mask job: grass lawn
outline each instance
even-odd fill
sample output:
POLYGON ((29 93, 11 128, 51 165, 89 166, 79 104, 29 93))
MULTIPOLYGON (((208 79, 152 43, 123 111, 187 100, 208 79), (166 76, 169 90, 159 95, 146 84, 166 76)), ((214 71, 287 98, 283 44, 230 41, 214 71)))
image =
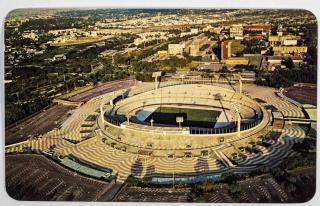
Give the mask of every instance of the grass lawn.
POLYGON ((144 121, 149 123, 152 118, 154 121, 154 123, 172 125, 177 125, 176 121, 176 117, 180 116, 184 117, 184 121, 181 126, 196 127, 201 127, 210 128, 214 127, 214 125, 221 112, 219 111, 208 110, 194 109, 185 108, 165 107, 159 107, 144 121))

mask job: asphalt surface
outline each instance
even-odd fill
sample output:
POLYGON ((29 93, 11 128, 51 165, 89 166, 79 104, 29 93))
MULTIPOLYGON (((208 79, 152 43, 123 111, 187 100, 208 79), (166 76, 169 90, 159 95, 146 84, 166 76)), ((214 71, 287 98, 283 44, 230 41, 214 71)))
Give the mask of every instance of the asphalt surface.
POLYGON ((105 83, 98 85, 97 85, 93 88, 89 90, 74 96, 68 99, 70 101, 81 102, 85 102, 95 97, 102 95, 102 94, 118 90, 122 89, 126 89, 131 87, 134 86, 135 82, 135 80, 116 80, 118 81, 114 81, 105 83))

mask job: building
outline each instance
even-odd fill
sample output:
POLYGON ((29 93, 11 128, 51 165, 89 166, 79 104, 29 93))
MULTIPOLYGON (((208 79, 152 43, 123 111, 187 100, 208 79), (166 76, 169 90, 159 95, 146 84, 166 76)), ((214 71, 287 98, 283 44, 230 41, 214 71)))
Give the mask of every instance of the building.
POLYGON ((54 61, 65 60, 66 60, 66 56, 63 54, 58 54, 54 56, 52 60, 54 61))
POLYGON ((168 32, 143 32, 145 33, 141 33, 137 34, 139 37, 135 39, 133 43, 136 45, 139 45, 143 43, 149 42, 155 40, 167 40, 168 38, 168 32))
POLYGON ((244 37, 242 36, 235 36, 234 39, 236 40, 243 41, 244 39, 244 37))
MULTIPOLYGON (((270 56, 269 55, 268 60, 269 65, 277 64, 281 64, 282 61, 287 59, 290 57, 284 56, 270 56)), ((291 60, 292 58, 293 63, 299 64, 297 63, 301 63, 304 61, 300 58, 302 57, 296 56, 290 56, 291 60)))
POLYGON ((27 31, 23 33, 22 36, 24 38, 28 38, 33 40, 36 41, 38 40, 38 35, 33 31, 27 31))
POLYGON ((272 112, 273 119, 272 124, 273 128, 278 129, 282 129, 284 126, 284 118, 282 113, 277 111, 276 112, 272 112))
POLYGON ((241 52, 242 49, 243 51, 244 46, 242 45, 240 41, 228 40, 221 42, 221 60, 227 59, 235 55, 233 54, 236 53, 241 52))
POLYGON ((213 27, 211 25, 207 25, 206 27, 201 30, 204 32, 208 32, 212 31, 213 27))
POLYGON ((200 56, 200 50, 204 45, 209 43, 209 41, 208 37, 204 34, 199 34, 201 35, 196 36, 185 42, 177 44, 169 44, 168 47, 168 54, 173 55, 182 55, 183 53, 184 52, 190 55, 191 56, 200 56))
POLYGON ((234 65, 247 65, 249 64, 249 60, 247 58, 241 57, 233 57, 226 59, 222 60, 222 63, 234 65))
POLYGON ((95 43, 96 48, 97 47, 101 47, 105 46, 105 41, 103 41, 95 43))
POLYGON ((209 30, 209 31, 214 33, 217 34, 221 34, 222 30, 224 29, 220 27, 216 27, 214 28, 209 30))
POLYGON ((244 30, 251 31, 259 31, 270 32, 272 27, 272 25, 270 24, 250 24, 252 25, 248 25, 244 26, 244 30))
POLYGON ((297 54, 306 53, 308 49, 306 46, 275 46, 277 47, 273 47, 273 50, 275 54, 297 54))
POLYGON ((258 35, 260 34, 256 35, 246 35, 242 38, 247 41, 254 40, 261 41, 263 39, 263 35, 258 35))
POLYGON ((185 51, 192 56, 198 56, 200 55, 199 51, 200 53, 200 48, 207 43, 208 43, 208 37, 204 35, 199 35, 198 37, 194 38, 195 39, 190 42, 190 43, 186 45, 185 51))
POLYGON ((75 28, 70 28, 68 29, 53 30, 49 30, 48 32, 49 34, 58 35, 65 35, 63 36, 69 35, 73 35, 78 33, 82 33, 83 31, 79 29, 75 28))
POLYGON ((224 69, 230 70, 231 69, 235 66, 233 65, 227 65, 219 63, 206 63, 204 64, 200 64, 197 68, 198 71, 201 72, 219 72, 224 69))
POLYGON ((275 35, 271 35, 273 36, 269 36, 268 40, 269 42, 272 46, 276 46, 286 44, 293 45, 294 42, 294 45, 297 45, 297 39, 298 41, 301 37, 300 36, 288 35, 283 36, 275 35), (288 40, 295 40, 293 41, 286 41, 288 40))
POLYGON ((129 47, 125 49, 124 52, 125 53, 131 54, 139 49, 137 48, 139 47, 129 47))
POLYGON ((285 69, 286 67, 286 66, 281 64, 283 61, 289 58, 291 58, 294 64, 298 64, 303 62, 303 59, 299 56, 294 56, 288 55, 290 56, 268 56, 267 59, 267 69, 272 71, 275 70, 277 65, 281 67, 279 68, 285 69))
POLYGON ((164 50, 161 50, 157 52, 157 55, 160 56, 167 56, 168 55, 168 51, 164 50))
POLYGON ((195 35, 199 33, 199 29, 197 28, 193 28, 188 32, 182 32, 180 33, 180 37, 188 36, 193 35, 195 35))
POLYGON ((282 45, 287 46, 297 46, 297 39, 293 39, 291 40, 284 40, 282 41, 282 45))
POLYGON ((230 37, 233 38, 238 37, 242 37, 243 35, 243 26, 242 24, 238 24, 236 25, 232 25, 230 28, 230 37))
POLYGON ((185 46, 184 44, 168 44, 168 54, 171 55, 182 55, 184 50, 185 46))
POLYGON ((119 51, 117 50, 106 50, 102 52, 101 52, 99 56, 102 57, 108 57, 113 56, 119 53, 119 51))
POLYGON ((307 113, 308 116, 311 121, 310 124, 310 128, 307 134, 312 137, 316 138, 317 136, 316 127, 317 129, 317 107, 315 105, 307 104, 303 104, 302 106, 303 110, 307 113))
POLYGON ((192 28, 194 29, 191 29, 190 33, 193 34, 198 34, 199 32, 200 31, 196 28, 192 28))
POLYGON ((231 47, 232 41, 222 41, 221 44, 221 60, 228 59, 230 56, 231 58, 231 47))

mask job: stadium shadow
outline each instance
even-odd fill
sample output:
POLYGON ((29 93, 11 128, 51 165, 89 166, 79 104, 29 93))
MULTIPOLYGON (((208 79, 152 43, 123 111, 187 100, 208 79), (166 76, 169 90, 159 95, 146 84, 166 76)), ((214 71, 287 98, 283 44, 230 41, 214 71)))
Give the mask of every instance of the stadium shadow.
POLYGON ((154 175, 155 171, 155 166, 153 165, 148 165, 146 169, 146 172, 145 177, 152 177, 154 175))
POLYGON ((143 166, 141 160, 137 159, 134 163, 131 168, 131 173, 134 177, 138 177, 142 174, 143 168, 143 166))
POLYGON ((209 167, 207 159, 206 159, 203 157, 199 157, 198 156, 197 161, 194 167, 194 168, 196 172, 205 172, 209 170, 209 167))
POLYGON ((236 89, 233 85, 228 78, 225 78, 227 81, 230 87, 236 92, 236 89))

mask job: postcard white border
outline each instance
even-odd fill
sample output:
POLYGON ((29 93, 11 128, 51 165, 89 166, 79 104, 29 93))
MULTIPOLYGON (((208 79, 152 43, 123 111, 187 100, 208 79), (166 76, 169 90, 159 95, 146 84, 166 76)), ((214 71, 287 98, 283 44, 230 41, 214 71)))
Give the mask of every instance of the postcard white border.
MULTIPOLYGON (((4 31, 4 20, 7 14, 14 9, 23 8, 102 8, 100 7, 107 8, 205 8, 238 9, 244 8, 267 9, 305 9, 310 11, 318 18, 318 65, 319 63, 319 30, 320 8, 319 0, 219 0, 155 0, 72 0, 1 0, 0 13, 0 21, 1 25, 0 30, 1 39, 0 44, 0 103, 0 133, 1 138, 0 145, 0 156, 1 154, 0 163, 1 170, 0 183, 0 205, 22 205, 26 206, 43 205, 74 205, 78 206, 95 205, 150 205, 150 203, 113 203, 107 202, 103 203, 99 202, 48 202, 18 201, 14 200, 8 196, 5 190, 4 161, 4 113, 4 31)), ((319 186, 320 180, 319 175, 317 175, 316 194, 309 202, 304 203, 304 205, 320 205, 320 199, 319 186)), ((208 203, 184 203, 151 203, 154 205, 170 204, 171 205, 205 205, 208 203)), ((319 167, 319 158, 320 152, 317 152, 317 171, 319 167)), ((218 205, 242 205, 239 203, 234 203, 230 204, 222 203, 218 205)), ((275 205, 273 204, 249 204, 252 205, 275 205)), ((318 120, 317 127, 320 128, 320 124, 318 120)), ((317 148, 319 148, 319 141, 317 141, 317 148)), ((319 107, 319 94, 317 97, 319 107)), ((318 81, 320 76, 318 71, 318 81)), ((319 92, 319 83, 317 86, 319 92)), ((318 111, 318 118, 319 116, 319 109, 318 111)))

